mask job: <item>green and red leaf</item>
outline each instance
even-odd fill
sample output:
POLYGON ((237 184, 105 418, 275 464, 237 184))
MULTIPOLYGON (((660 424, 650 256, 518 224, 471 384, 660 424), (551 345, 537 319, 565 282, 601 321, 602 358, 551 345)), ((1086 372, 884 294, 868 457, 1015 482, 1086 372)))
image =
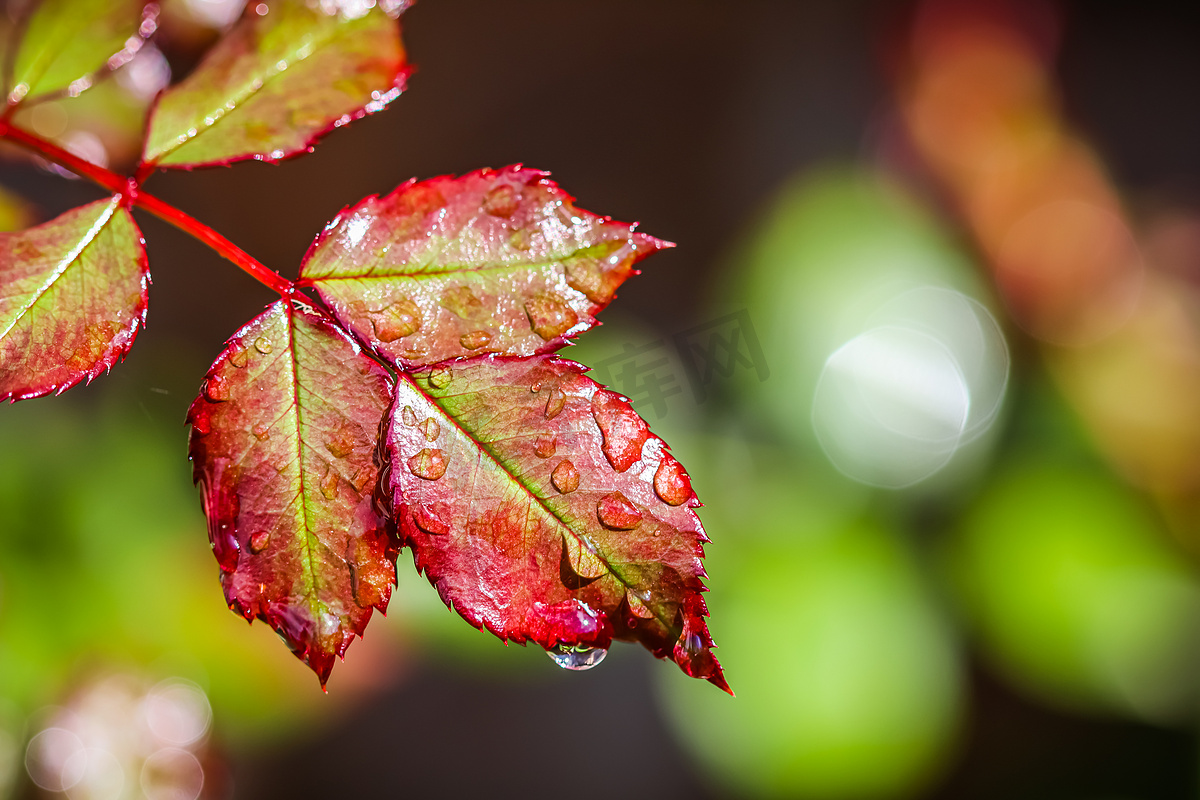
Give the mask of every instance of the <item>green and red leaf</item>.
POLYGON ((330 130, 385 107, 400 94, 408 71, 396 16, 403 5, 323 2, 311 6, 299 0, 272 0, 268 3, 250 3, 242 19, 213 49, 190 76, 161 95, 152 113, 143 153, 143 170, 156 166, 189 168, 249 159, 274 161, 309 150, 317 138, 330 130))
POLYGON ((39 226, 16 233, 0 233, 0 400, 24 399, 61 391, 109 370, 129 349, 145 319, 149 275, 141 234, 120 195, 79 207, 39 226))
POLYGON ((670 244, 633 231, 634 226, 585 212, 542 171, 513 166, 496 171, 484 169, 458 178, 444 177, 404 184, 385 197, 372 196, 338 215, 311 247, 301 268, 301 284, 313 286, 341 322, 377 351, 402 368, 420 367, 450 358, 484 354, 529 355, 556 351, 570 338, 597 324, 594 315, 607 305, 640 259, 670 244))
POLYGON ((372 504, 377 472, 373 459, 380 425, 391 394, 391 377, 334 324, 306 307, 281 299, 236 333, 209 371, 202 392, 189 410, 190 450, 227 601, 240 615, 267 621, 325 684, 336 656, 343 656, 354 635, 361 635, 375 608, 385 611, 395 579, 396 542, 372 504))
POLYGON ((130 60, 156 28, 158 5, 140 0, 42 0, 27 4, 31 15, 20 22, 14 52, 0 52, 0 58, 5 66, 5 95, 10 106, 60 92, 77 95, 92 84, 95 74, 107 68, 114 69, 130 60))
POLYGON ((384 442, 387 472, 380 483, 405 543, 413 548, 416 567, 427 575, 443 599, 472 624, 515 642, 533 641, 544 648, 606 648, 613 638, 641 642, 658 657, 672 659, 686 672, 728 690, 707 629, 702 564, 704 530, 693 509, 699 505, 685 471, 624 399, 584 375, 584 366, 552 356, 513 358, 486 356, 400 376, 384 442))

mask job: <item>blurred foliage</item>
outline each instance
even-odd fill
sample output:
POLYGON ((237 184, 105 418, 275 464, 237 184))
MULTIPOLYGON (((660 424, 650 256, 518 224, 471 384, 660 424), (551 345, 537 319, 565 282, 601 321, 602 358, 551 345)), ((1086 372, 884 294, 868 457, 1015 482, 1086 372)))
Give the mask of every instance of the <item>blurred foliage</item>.
POLYGON ((320 693, 266 632, 236 623, 220 601, 214 565, 206 543, 205 524, 190 479, 182 426, 168 428, 140 415, 137 401, 84 409, 67 397, 54 401, 21 403, 3 409, 0 419, 0 545, 6 557, 0 562, 0 694, 27 713, 54 700, 97 669, 132 669, 191 678, 207 690, 224 733, 234 735, 280 729, 316 712, 320 693))

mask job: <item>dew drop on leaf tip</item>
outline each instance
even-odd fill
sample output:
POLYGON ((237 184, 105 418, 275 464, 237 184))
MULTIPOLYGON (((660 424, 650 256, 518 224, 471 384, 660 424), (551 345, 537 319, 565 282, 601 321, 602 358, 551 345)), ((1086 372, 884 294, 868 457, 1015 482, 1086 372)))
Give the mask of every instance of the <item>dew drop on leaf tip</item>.
POLYGON ((596 648, 580 645, 571 645, 559 644, 547 651, 547 655, 561 668, 576 671, 581 671, 591 669, 603 661, 608 651, 603 648, 596 648))

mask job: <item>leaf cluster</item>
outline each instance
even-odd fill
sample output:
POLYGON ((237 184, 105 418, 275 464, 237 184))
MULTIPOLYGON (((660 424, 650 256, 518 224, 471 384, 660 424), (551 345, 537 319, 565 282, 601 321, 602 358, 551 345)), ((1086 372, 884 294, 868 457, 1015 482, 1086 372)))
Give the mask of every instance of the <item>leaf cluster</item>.
POLYGON ((20 113, 41 102, 80 95, 134 58, 157 27, 156 5, 98 0, 44 0, 25 9, 3 54, 6 109, 0 136, 99 183, 112 194, 36 227, 0 236, 0 399, 18 400, 59 392, 106 372, 127 353, 145 320, 150 272, 133 208, 151 212, 196 236, 281 296, 227 340, 189 411, 190 451, 226 599, 237 614, 266 621, 325 684, 334 662, 389 600, 404 546, 444 600, 472 624, 513 642, 534 641, 566 668, 596 664, 614 639, 632 640, 727 690, 705 622, 702 545, 706 540, 687 473, 624 399, 584 375, 585 367, 552 354, 590 327, 641 259, 669 244, 582 209, 543 172, 518 166, 408 183, 342 210, 316 238, 292 281, 268 269, 206 226, 144 191, 155 171, 291 158, 311 150, 321 135, 392 103, 410 74, 400 36, 401 2, 272 0, 252 5, 188 76, 156 96, 136 167, 124 177, 19 125, 20 113))

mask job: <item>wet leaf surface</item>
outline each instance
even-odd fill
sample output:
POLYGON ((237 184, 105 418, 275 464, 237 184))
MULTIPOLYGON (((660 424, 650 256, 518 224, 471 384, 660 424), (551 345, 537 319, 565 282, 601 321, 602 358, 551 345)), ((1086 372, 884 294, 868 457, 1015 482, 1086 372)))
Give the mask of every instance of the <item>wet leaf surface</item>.
POLYGON ((402 91, 407 68, 397 20, 384 11, 396 3, 366 9, 365 4, 324 2, 313 8, 297 0, 279 0, 269 3, 249 4, 243 17, 188 77, 162 95, 152 113, 143 155, 146 165, 190 168, 247 159, 277 160, 308 150, 317 138, 329 130, 384 108, 402 91))
POLYGON ((18 233, 0 234, 0 399, 24 399, 62 391, 82 381, 89 381, 112 367, 129 349, 145 319, 149 276, 141 234, 119 195, 71 210, 48 222, 18 233))
POLYGON ((634 231, 632 226, 581 210, 544 172, 516 166, 404 184, 385 197, 371 197, 338 215, 312 247, 301 269, 301 281, 313 285, 341 322, 386 357, 402 367, 417 367, 450 358, 484 354, 527 355, 555 351, 568 339, 597 324, 594 315, 606 306, 639 260, 669 244, 634 231))
POLYGON ((584 376, 582 365, 550 356, 511 358, 487 356, 400 377, 386 433, 387 472, 382 483, 403 539, 413 548, 416 566, 430 579, 443 599, 472 624, 513 642, 532 641, 583 668, 590 650, 606 649, 613 638, 640 642, 660 658, 672 658, 685 672, 727 689, 704 619, 702 545, 707 539, 693 509, 699 505, 684 471, 623 398, 584 376), (552 453, 544 443, 551 435, 556 443, 552 453), (665 471, 671 480, 655 479, 665 471))
POLYGON ((30 15, 25 21, 14 53, 7 53, 6 41, 0 41, 0 61, 6 68, 4 91, 10 105, 65 91, 75 95, 91 86, 93 74, 106 68, 115 68, 127 62, 139 50, 144 39, 154 33, 158 7, 135 0, 43 0, 39 3, 29 3, 30 15), (11 73, 7 72, 11 58, 11 73))
POLYGON ((336 656, 343 656, 354 635, 361 635, 374 609, 385 610, 395 579, 396 544, 372 504, 377 472, 373 459, 379 428, 390 395, 391 377, 336 327, 308 309, 281 300, 238 331, 208 373, 202 392, 190 408, 190 450, 227 601, 242 616, 266 620, 325 684, 336 656))

